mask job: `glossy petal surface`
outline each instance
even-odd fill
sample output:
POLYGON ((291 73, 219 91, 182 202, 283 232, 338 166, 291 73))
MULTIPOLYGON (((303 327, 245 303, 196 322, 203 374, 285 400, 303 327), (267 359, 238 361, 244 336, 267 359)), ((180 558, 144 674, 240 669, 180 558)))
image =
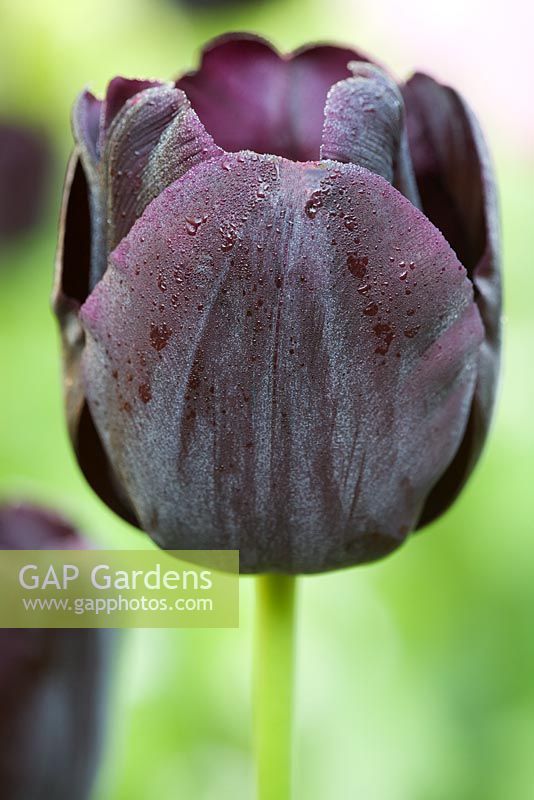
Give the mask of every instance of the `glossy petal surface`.
POLYGON ((488 151, 478 124, 467 104, 453 89, 439 84, 426 75, 416 74, 404 87, 410 146, 424 211, 446 237, 466 268, 475 288, 475 297, 484 325, 485 337, 480 349, 477 384, 468 428, 455 460, 431 496, 422 518, 423 525, 440 514, 456 497, 477 461, 486 438, 491 419, 498 380, 501 338, 501 247, 496 188, 488 151))
POLYGON ((240 547, 242 570, 312 572, 372 560, 396 548, 415 525, 428 494, 454 456, 463 435, 472 399, 482 327, 467 276, 445 240, 423 215, 383 179, 359 167, 328 162, 307 165, 251 154, 222 155, 194 167, 155 199, 112 255, 107 272, 81 310, 88 339, 82 361, 90 410, 111 463, 143 527, 164 547, 240 547))
POLYGON ((113 121, 128 100, 146 89, 153 88, 161 85, 159 81, 146 80, 140 79, 129 79, 118 76, 113 79, 108 85, 105 98, 102 107, 100 126, 99 152, 103 149, 104 140, 113 121))
POLYGON ((301 161, 318 159, 327 91, 334 83, 349 76, 348 61, 367 59, 351 49, 321 45, 304 49, 286 57, 281 56, 269 43, 255 36, 223 36, 204 50, 199 70, 177 80, 177 86, 185 91, 201 121, 220 147, 228 151, 247 149, 260 153, 271 153, 301 161))
POLYGON ((85 342, 78 315, 79 308, 105 270, 109 249, 124 236, 152 199, 194 165, 221 152, 199 121, 183 92, 167 85, 147 88, 127 100, 115 118, 108 132, 101 158, 93 160, 87 140, 89 127, 87 120, 92 114, 93 102, 86 92, 79 98, 74 111, 74 129, 78 138, 79 148, 72 157, 66 177, 59 235, 53 303, 61 325, 64 360, 66 405, 69 433, 85 476, 98 495, 118 513, 135 525, 137 521, 103 449, 85 398, 85 390, 80 370, 80 359, 85 342))
POLYGON ((321 143, 321 158, 360 165, 381 176, 394 185, 416 206, 421 207, 407 143, 403 98, 394 80, 377 66, 363 62, 350 62, 349 67, 353 76, 337 83, 329 89, 324 112, 324 122, 321 143))
POLYGON ((201 125, 185 94, 171 86, 160 86, 142 92, 126 103, 109 132, 102 163, 104 190, 107 201, 107 232, 106 253, 110 252, 123 238, 151 200, 198 161, 221 152, 201 125))

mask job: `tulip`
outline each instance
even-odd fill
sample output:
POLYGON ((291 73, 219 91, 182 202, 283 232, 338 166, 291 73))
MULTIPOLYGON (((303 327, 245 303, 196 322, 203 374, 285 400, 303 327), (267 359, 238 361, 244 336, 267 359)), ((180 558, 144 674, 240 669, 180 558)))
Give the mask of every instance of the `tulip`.
POLYGON ((490 423, 499 363, 500 246, 494 181, 485 143, 473 113, 457 92, 420 73, 399 86, 386 71, 351 49, 315 45, 284 57, 258 37, 226 36, 207 46, 199 69, 172 83, 114 78, 102 101, 85 90, 75 105, 73 123, 76 145, 66 180, 54 302, 63 335, 68 426, 80 465, 93 488, 115 511, 144 530, 163 548, 239 548, 242 572, 312 573, 368 562, 392 552, 413 531, 441 515, 457 497, 479 457, 490 423))
MULTIPOLYGON (((89 798, 98 760, 103 711, 103 702, 109 631, 86 629, 0 629, 0 784, 2 800, 85 800, 89 798)), ((85 547, 83 539, 69 524, 55 514, 31 506, 2 506, 0 510, 0 548, 5 550, 20 549, 68 549, 85 547)))
POLYGON ((0 120, 0 243, 10 241, 35 227, 43 219, 44 203, 48 187, 51 169, 51 155, 49 142, 43 133, 30 127, 5 120, 0 120))

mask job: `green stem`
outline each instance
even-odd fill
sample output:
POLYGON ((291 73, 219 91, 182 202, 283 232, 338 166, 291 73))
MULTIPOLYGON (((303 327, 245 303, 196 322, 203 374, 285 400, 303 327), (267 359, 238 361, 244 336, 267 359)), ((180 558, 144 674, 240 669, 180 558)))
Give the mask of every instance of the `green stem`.
POLYGON ((254 690, 255 733, 258 800, 290 800, 292 793, 292 740, 294 649, 295 577, 280 575, 264 575, 256 578, 256 632, 254 690))

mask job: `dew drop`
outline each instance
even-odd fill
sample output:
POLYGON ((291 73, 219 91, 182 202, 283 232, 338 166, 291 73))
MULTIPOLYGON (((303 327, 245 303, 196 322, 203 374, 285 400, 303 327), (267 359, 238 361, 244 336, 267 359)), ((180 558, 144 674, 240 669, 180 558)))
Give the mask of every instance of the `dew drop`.
POLYGON ((367 256, 360 256, 356 253, 349 253, 347 257, 347 264, 349 272, 355 276, 358 280, 362 281, 367 271, 368 260, 367 256))
POLYGON ((378 307, 377 303, 373 302, 372 302, 363 310, 363 314, 367 316, 375 316, 378 312, 378 307))
POLYGON ((158 352, 165 348, 172 333, 172 330, 164 323, 156 325, 153 321, 150 325, 150 341, 153 348, 158 352))
POLYGON ((235 229, 231 226, 225 227, 221 226, 219 231, 223 239, 223 243, 220 249, 225 252, 230 250, 234 245, 237 239, 237 233, 235 229))
POLYGON ((189 235, 196 235, 197 231, 201 224, 205 221, 205 217, 197 216, 189 216, 185 218, 186 230, 189 235))
POLYGON ((141 383, 138 388, 138 392, 139 396, 143 403, 147 404, 152 398, 151 386, 147 383, 141 383))
POLYGON ((319 210, 323 204, 323 199, 321 191, 318 190, 313 192, 308 200, 305 205, 305 212, 308 217, 314 218, 319 210))
POLYGON ((381 340, 379 345, 375 348, 375 353, 382 355, 386 355, 393 339, 394 335, 391 325, 378 322, 373 328, 375 335, 381 340))
POLYGON ((420 325, 415 326, 410 328, 406 328, 404 331, 404 335, 405 337, 410 339, 414 338, 417 334, 420 328, 420 325))

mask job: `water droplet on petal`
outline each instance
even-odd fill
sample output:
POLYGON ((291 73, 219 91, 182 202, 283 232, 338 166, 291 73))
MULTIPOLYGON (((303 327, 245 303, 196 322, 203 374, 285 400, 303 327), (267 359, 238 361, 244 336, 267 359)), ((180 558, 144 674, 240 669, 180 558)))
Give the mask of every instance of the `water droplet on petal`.
POLYGON ((368 259, 366 256, 360 256, 356 253, 349 253, 347 257, 347 265, 350 272, 357 278, 362 281, 367 271, 368 259))
POLYGON ((417 334, 421 326, 419 325, 413 327, 405 329, 404 332, 404 336, 407 338, 414 338, 417 334))
POLYGON ((164 323, 157 325, 153 321, 150 325, 150 341, 153 348, 158 352, 166 347, 169 339, 172 334, 172 330, 164 323))
POLYGON ((189 216, 185 218, 186 230, 189 235, 196 235, 197 231, 200 226, 206 219, 206 217, 196 216, 189 216))
POLYGON ((378 306, 376 302, 372 302, 363 310, 363 314, 367 316, 375 316, 378 312, 378 306))
POLYGON ((319 210, 323 204, 323 198, 321 190, 315 190, 311 195, 305 205, 305 212, 308 217, 314 218, 319 210))
POLYGON ((152 396, 151 388, 148 383, 139 384, 138 391, 139 396, 143 403, 147 404, 151 400, 152 396))

